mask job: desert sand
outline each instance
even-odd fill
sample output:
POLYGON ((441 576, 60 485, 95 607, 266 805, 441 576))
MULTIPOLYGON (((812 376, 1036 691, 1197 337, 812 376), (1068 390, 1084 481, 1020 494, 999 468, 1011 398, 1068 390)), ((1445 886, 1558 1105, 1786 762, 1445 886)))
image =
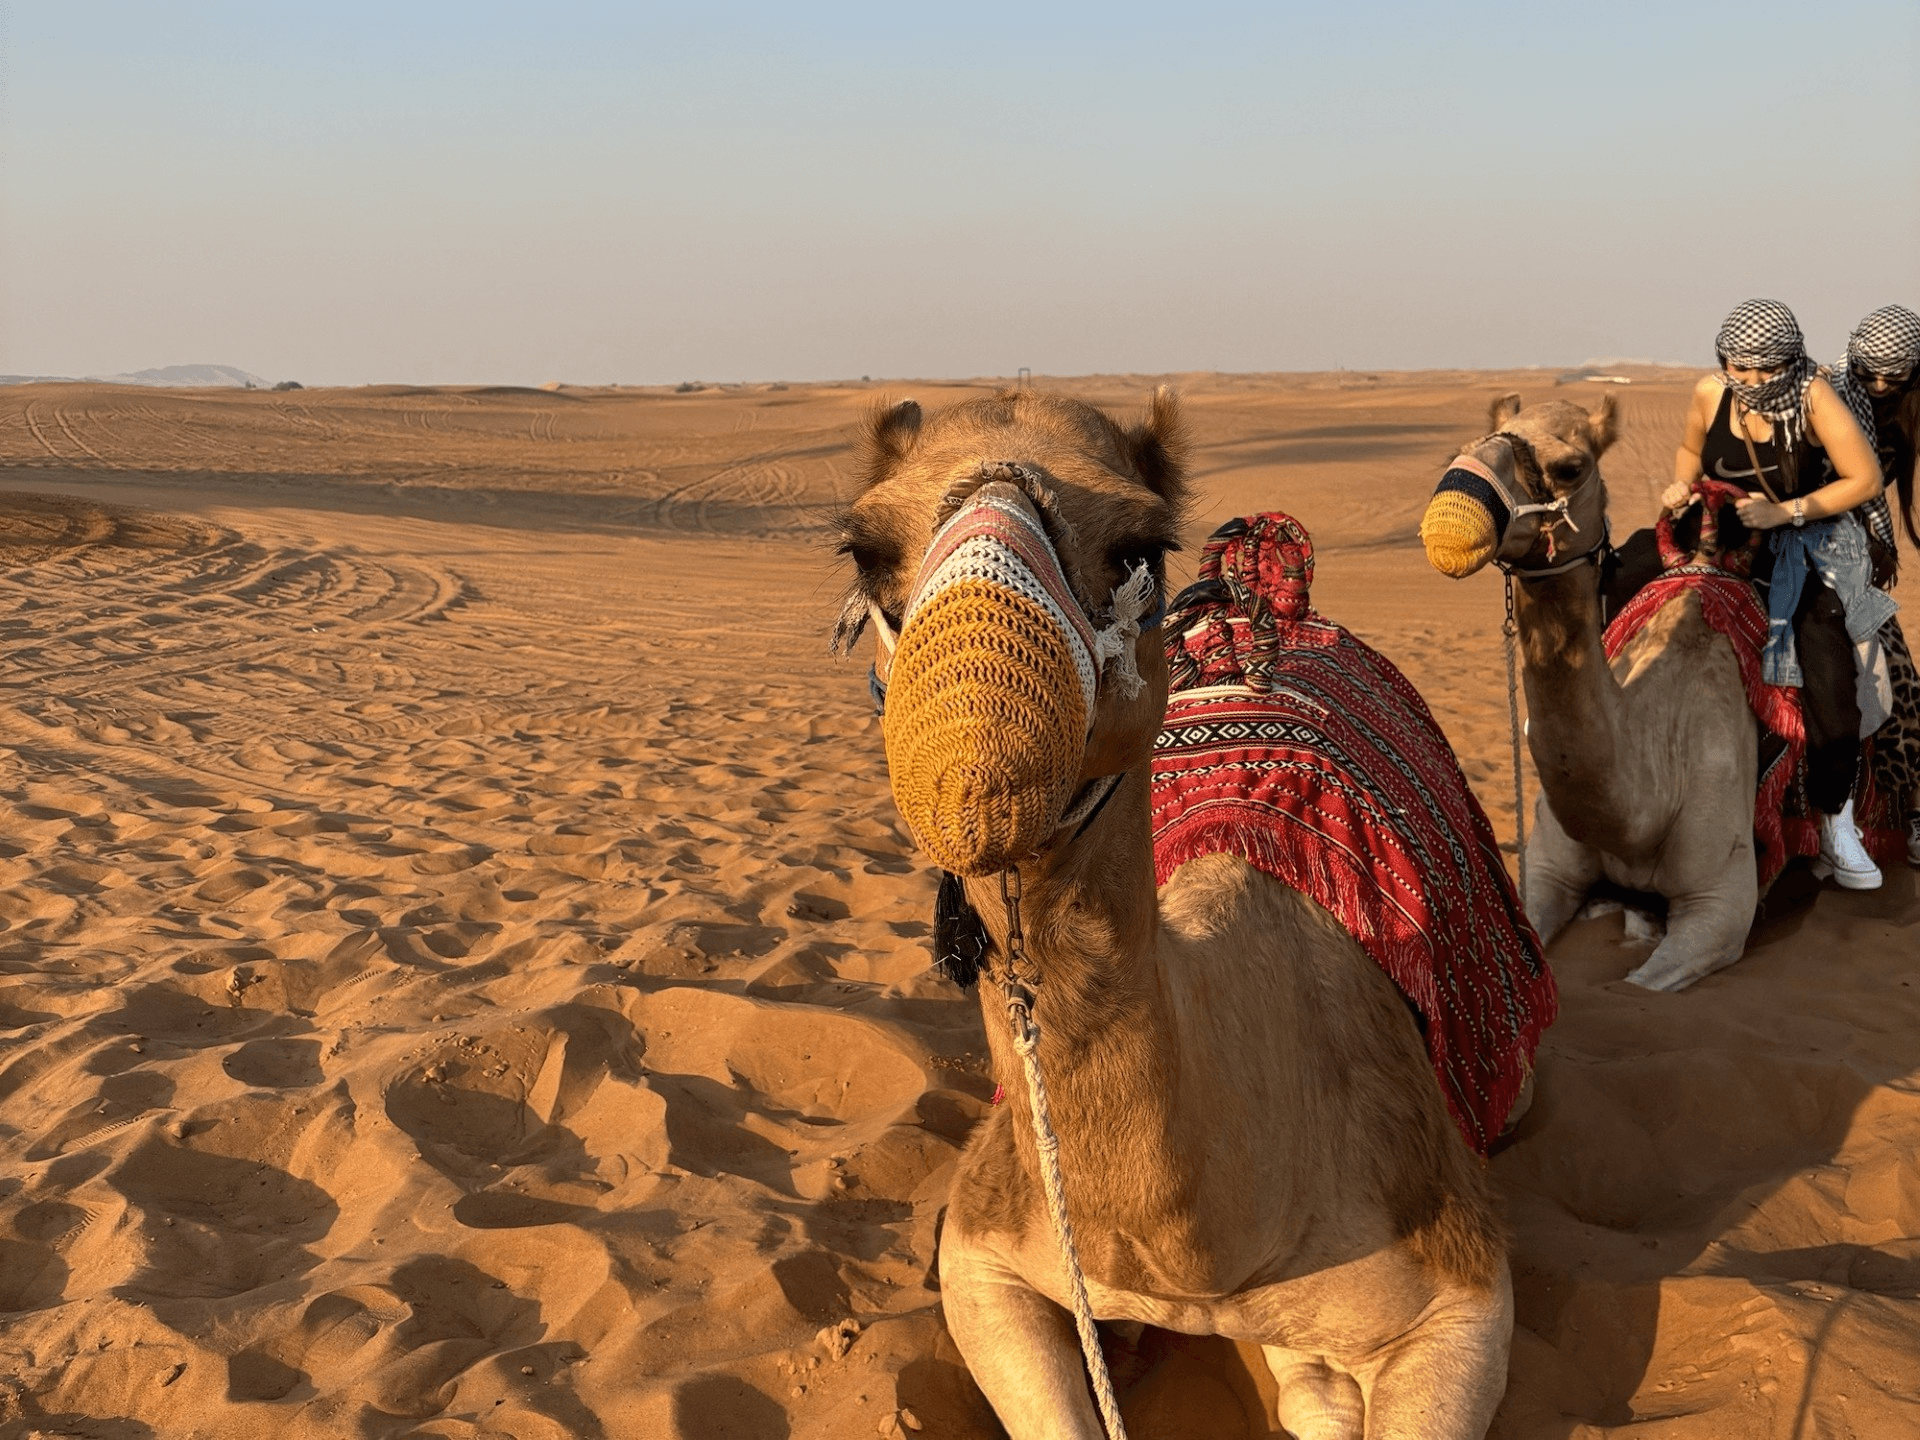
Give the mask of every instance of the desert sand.
MULTIPOLYGON (((927 970, 933 883, 892 808, 863 668, 824 649, 839 590, 827 515, 848 488, 850 427, 881 392, 938 405, 989 385, 943 383, 637 390, 382 387, 278 394, 38 384, 0 389, 0 1318, 0 1436, 734 1438, 998 1435, 943 1329, 931 1257, 953 1157, 991 1101, 979 1006, 927 970)), ((1740 964, 1672 997, 1620 982, 1645 953, 1616 914, 1579 921, 1553 947, 1563 1014, 1543 1045, 1536 1106, 1491 1162, 1511 1220, 1519 1323, 1497 1436, 1691 1439, 1920 1436, 1920 892, 1904 866, 1870 895, 1784 879, 1740 964)), ((1452 583, 1428 569, 1414 532, 1439 469, 1501 390, 1595 401, 1603 388, 1535 372, 1178 377, 1198 444, 1195 542, 1229 514, 1284 507, 1316 536, 1318 608, 1386 651, 1426 694, 1503 838, 1513 835, 1497 575, 1452 583)), ((1262 1436, 1262 1369, 1224 1342, 1147 1334, 1110 1343, 1135 1439, 1262 1436)), ((1620 388, 1626 436, 1606 460, 1617 533, 1651 518, 1693 376, 1646 368, 1620 388)), ((1131 411, 1160 376, 1039 381, 1131 411)))

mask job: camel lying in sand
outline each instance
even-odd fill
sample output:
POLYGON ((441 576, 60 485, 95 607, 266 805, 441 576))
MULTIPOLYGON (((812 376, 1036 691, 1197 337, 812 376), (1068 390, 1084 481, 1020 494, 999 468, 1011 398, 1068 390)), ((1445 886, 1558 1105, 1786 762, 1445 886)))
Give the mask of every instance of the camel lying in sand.
MULTIPOLYGON (((961 404, 927 421, 912 401, 878 412, 868 427, 863 488, 844 514, 842 548, 859 571, 837 639, 849 646, 872 617, 894 795, 925 851, 964 883, 1003 963, 1009 942, 1004 869, 1018 863, 1025 955, 1039 975, 1034 1010, 1067 1197, 1096 1316, 1260 1343, 1280 1388, 1278 1420, 1297 1437, 1459 1440, 1483 1435, 1505 1388, 1513 1309, 1503 1233, 1481 1164, 1452 1122, 1416 1025, 1396 985, 1327 911, 1230 854, 1190 859, 1156 893, 1148 765, 1168 697, 1168 664, 1153 616, 1118 657, 1075 672, 1064 631, 1113 612, 1176 544, 1185 492, 1181 422, 1169 391, 1132 430, 1081 403, 1020 390, 961 404), (923 604, 922 559, 955 512, 990 501, 1044 532, 1031 566, 960 580, 923 604)), ((997 985, 980 985, 994 1070, 1009 1098, 978 1129, 957 1166, 938 1257, 947 1325, 1013 1440, 1101 1436, 1067 1307, 1070 1298, 1043 1194, 1024 1077, 997 985)))
POLYGON ((1444 480, 1421 531, 1434 566, 1458 579, 1497 559, 1512 571, 1529 715, 1528 740, 1542 789, 1529 846, 1525 909, 1547 943, 1579 912, 1597 879, 1669 899, 1666 936, 1627 980, 1653 990, 1676 990, 1740 958, 1759 898, 1753 831, 1759 733, 1730 642, 1706 623, 1697 594, 1688 591, 1667 604, 1609 665, 1603 650, 1597 562, 1605 531, 1606 493, 1597 462, 1616 436, 1612 396, 1591 412, 1565 401, 1527 407, 1510 394, 1490 407, 1491 433, 1463 453, 1498 476, 1507 493, 1537 503, 1566 499, 1565 521, 1538 512, 1515 517, 1503 527, 1477 514, 1466 524, 1444 480))

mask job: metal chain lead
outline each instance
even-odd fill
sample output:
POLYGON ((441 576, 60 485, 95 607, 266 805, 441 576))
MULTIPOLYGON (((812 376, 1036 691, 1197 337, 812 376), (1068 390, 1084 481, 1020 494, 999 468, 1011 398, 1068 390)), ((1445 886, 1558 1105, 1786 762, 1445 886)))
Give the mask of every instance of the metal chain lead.
POLYGON ((1004 972, 1002 979, 1014 1044, 1023 1061, 1044 1190, 1067 1277, 1075 1324, 1094 1396, 1108 1440, 1126 1440, 1126 1433, 1095 1326, 1065 1199, 1057 1136, 1054 1132, 1038 1052, 1041 1032, 1033 1014, 1035 977, 1027 960, 1020 914, 1021 880, 1017 864, 1001 872, 1000 881, 1008 928, 1004 972))
POLYGON ((1525 804, 1516 658, 1518 628, 1514 609, 1514 579, 1509 571, 1505 576, 1505 616, 1502 628, 1504 641, 1514 790, 1517 862, 1520 898, 1524 909, 1527 891, 1527 857, 1525 804))

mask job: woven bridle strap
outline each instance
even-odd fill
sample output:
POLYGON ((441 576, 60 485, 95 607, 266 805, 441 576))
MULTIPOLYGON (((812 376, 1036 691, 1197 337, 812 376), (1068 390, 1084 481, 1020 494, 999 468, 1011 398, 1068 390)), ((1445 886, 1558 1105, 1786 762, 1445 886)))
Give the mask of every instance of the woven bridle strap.
MULTIPOLYGON (((1481 502, 1494 517, 1498 531, 1503 534, 1513 519, 1532 514, 1552 514, 1578 532, 1579 528, 1569 514, 1570 506, 1592 478, 1570 494, 1545 501, 1535 500, 1530 493, 1518 497, 1498 473, 1470 453, 1462 452, 1451 461, 1437 491, 1461 490, 1481 502)), ((1518 437, 1497 433, 1485 439, 1508 444, 1519 464, 1524 456, 1530 463, 1531 447, 1518 437)))

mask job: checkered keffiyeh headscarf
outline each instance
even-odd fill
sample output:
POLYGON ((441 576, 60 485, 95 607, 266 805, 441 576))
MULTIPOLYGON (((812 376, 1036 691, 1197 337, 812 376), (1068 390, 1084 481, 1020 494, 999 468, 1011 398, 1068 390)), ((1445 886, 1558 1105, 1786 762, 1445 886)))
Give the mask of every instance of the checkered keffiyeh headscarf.
POLYGON ((1847 355, 1848 365, 1876 376, 1900 375, 1920 365, 1920 316, 1903 306, 1889 305, 1872 312, 1859 323, 1849 337, 1847 355))
POLYGON ((1747 410, 1763 415, 1777 426, 1783 446, 1794 447, 1806 431, 1807 390, 1820 371, 1806 353, 1803 334, 1791 310, 1781 302, 1758 298, 1740 304, 1722 324, 1715 343, 1723 366, 1763 369, 1782 368, 1782 373, 1760 384, 1741 383, 1722 373, 1721 380, 1747 410))
POLYGON ((1920 315, 1894 304, 1872 312, 1857 325, 1849 339, 1845 362, 1824 371, 1864 430, 1870 443, 1877 443, 1873 398, 1857 378, 1856 371, 1876 376, 1909 375, 1920 362, 1920 315))
MULTIPOLYGON (((1877 430, 1871 398, 1853 377, 1847 364, 1832 367, 1821 367, 1820 373, 1826 376, 1836 392, 1857 421, 1870 448, 1877 448, 1877 430)), ((1897 544, 1891 510, 1884 494, 1864 502, 1855 508, 1869 534, 1891 549, 1897 544)))
MULTIPOLYGON (((1845 363, 1832 368, 1829 379, 1861 423, 1870 443, 1878 444, 1873 399, 1856 377, 1855 371, 1878 376, 1898 375, 1920 368, 1920 316, 1900 305, 1887 305, 1866 316, 1850 334, 1845 363)), ((1891 510, 1884 495, 1860 507, 1871 533, 1889 547, 1896 545, 1891 510)), ((1896 476, 1885 477, 1891 486, 1896 476)))

